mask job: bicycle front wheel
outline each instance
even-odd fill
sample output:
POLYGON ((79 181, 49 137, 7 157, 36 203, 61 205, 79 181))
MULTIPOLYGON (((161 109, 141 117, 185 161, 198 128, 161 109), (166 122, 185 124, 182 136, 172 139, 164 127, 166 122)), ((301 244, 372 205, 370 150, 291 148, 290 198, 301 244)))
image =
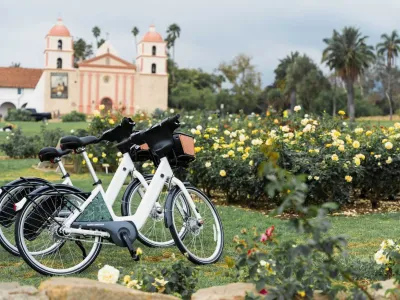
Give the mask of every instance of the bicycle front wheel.
POLYGON ((76 188, 63 185, 56 185, 50 188, 47 187, 36 190, 17 218, 16 223, 15 239, 21 256, 29 266, 38 272, 45 275, 67 275, 77 273, 82 271, 91 265, 99 253, 101 248, 101 238, 92 236, 81 236, 73 234, 67 235, 63 234, 62 227, 63 220, 67 219, 70 214, 86 200, 76 188))
POLYGON ((192 200, 195 206, 196 211, 201 215, 201 220, 197 220, 194 212, 192 208, 189 204, 190 200, 186 198, 182 190, 178 186, 173 190, 167 200, 165 211, 167 225, 176 244, 181 252, 193 263, 202 265, 214 263, 218 261, 222 254, 224 245, 224 239, 223 226, 217 211, 212 203, 205 194, 195 187, 187 186, 186 189, 192 200), (185 231, 184 235, 181 230, 185 231))

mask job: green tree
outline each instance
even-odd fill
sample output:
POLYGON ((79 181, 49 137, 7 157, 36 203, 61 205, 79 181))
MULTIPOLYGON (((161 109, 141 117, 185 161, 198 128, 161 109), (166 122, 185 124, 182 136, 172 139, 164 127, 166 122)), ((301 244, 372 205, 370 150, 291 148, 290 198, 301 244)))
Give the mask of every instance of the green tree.
POLYGON ((392 68, 395 64, 395 58, 397 58, 400 51, 400 39, 398 33, 394 29, 390 35, 386 34, 382 34, 381 37, 382 42, 377 44, 376 48, 378 56, 385 56, 386 60, 387 84, 387 90, 385 94, 388 100, 390 112, 390 120, 392 120, 393 112, 393 106, 392 83, 392 68))
POLYGON ((12 62, 10 66, 10 67, 15 68, 20 68, 21 67, 21 63, 19 62, 12 62))
MULTIPOLYGON (((306 54, 295 58, 293 62, 289 64, 286 70, 286 83, 285 94, 291 94, 294 90, 296 94, 296 99, 299 98, 300 102, 305 110, 310 112, 314 112, 312 105, 315 100, 323 89, 329 88, 329 83, 317 65, 306 54)), ((291 100, 291 109, 293 104, 291 100)))
POLYGON ((180 37, 181 29, 178 24, 174 23, 167 28, 167 37, 166 39, 167 43, 167 47, 168 49, 172 48, 173 50, 173 56, 172 56, 174 63, 175 61, 175 44, 176 40, 180 37))
POLYGON ((277 67, 274 71, 275 75, 275 85, 289 96, 290 100, 290 108, 293 113, 294 108, 296 105, 296 91, 295 86, 293 86, 289 88, 287 88, 286 76, 287 76, 287 70, 292 63, 294 63, 295 59, 299 56, 299 52, 295 51, 297 52, 292 52, 287 56, 279 61, 279 63, 277 67))
POLYGON ((93 49, 92 45, 87 43, 86 41, 81 38, 75 40, 73 45, 74 53, 74 66, 78 68, 78 63, 89 58, 93 55, 93 49))
POLYGON ((97 26, 95 26, 94 28, 93 26, 92 32, 94 37, 95 37, 97 44, 97 48, 99 48, 105 41, 105 39, 101 38, 100 37, 101 33, 101 29, 97 26))
POLYGON ((354 90, 354 83, 360 74, 371 65, 375 57, 372 46, 366 44, 367 36, 363 36, 359 30, 353 27, 345 27, 341 33, 334 30, 331 38, 327 38, 323 40, 326 45, 322 57, 322 62, 325 62, 331 70, 335 69, 345 83, 348 100, 348 113, 350 117, 350 121, 354 123, 355 117, 354 90))
POLYGON ((261 77, 260 73, 256 71, 256 67, 251 62, 252 58, 244 54, 238 54, 231 62, 227 63, 224 62, 219 65, 218 70, 232 86, 231 91, 234 96, 237 107, 236 110, 243 109, 247 113, 252 112, 256 108, 261 92, 261 77))
POLYGON ((135 42, 135 51, 137 57, 137 35, 138 35, 140 31, 139 30, 136 26, 134 26, 131 32, 133 34, 135 42))

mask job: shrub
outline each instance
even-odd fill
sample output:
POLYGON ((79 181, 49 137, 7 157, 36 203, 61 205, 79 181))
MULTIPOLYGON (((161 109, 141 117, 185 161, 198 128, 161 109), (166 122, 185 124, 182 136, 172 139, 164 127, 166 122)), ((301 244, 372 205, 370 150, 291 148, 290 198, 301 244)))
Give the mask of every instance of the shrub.
POLYGON ((40 140, 41 140, 39 136, 33 136, 29 137, 24 135, 20 129, 17 129, 6 137, 6 142, 0 145, 0 149, 5 152, 6 155, 12 158, 30 158, 37 157, 38 152, 41 144, 40 140))
MULTIPOLYGON (((191 296, 195 291, 198 281, 198 269, 186 264, 183 261, 179 260, 168 266, 161 268, 153 268, 149 269, 139 264, 132 275, 125 275, 122 279, 122 284, 128 287, 128 288, 140 290, 146 292, 167 294, 174 295, 186 300, 191 299, 191 296)), ((118 270, 112 267, 108 266, 106 267, 114 269, 116 274, 118 270)))
POLYGON ((5 118, 6 121, 34 121, 34 119, 29 111, 21 109, 11 109, 8 113, 8 114, 5 118))
POLYGON ((86 121, 86 114, 75 111, 71 111, 73 112, 66 114, 62 116, 62 122, 82 122, 86 121))

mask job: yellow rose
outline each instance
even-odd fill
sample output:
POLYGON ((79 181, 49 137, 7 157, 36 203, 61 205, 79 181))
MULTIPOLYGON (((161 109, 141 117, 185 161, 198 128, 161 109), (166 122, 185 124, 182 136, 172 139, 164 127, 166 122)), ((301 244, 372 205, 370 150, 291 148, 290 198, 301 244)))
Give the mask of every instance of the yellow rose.
POLYGON ((249 129, 250 128, 254 126, 253 125, 250 121, 248 124, 249 129))
POLYGON ((214 150, 216 150, 220 148, 220 145, 218 143, 214 143, 212 147, 213 147, 214 150))
POLYGON ((393 158, 389 157, 388 158, 386 161, 387 164, 391 164, 393 160, 391 159, 393 158))
POLYGON ((332 160, 334 161, 338 161, 339 159, 339 157, 335 154, 334 153, 331 157, 332 160))
POLYGON ((109 119, 109 123, 110 125, 114 125, 115 123, 113 119, 109 119))
POLYGON ((129 275, 125 275, 123 279, 124 284, 128 284, 131 280, 131 277, 129 275))
POLYGON ((203 138, 204 137, 206 139, 210 138, 209 137, 209 134, 204 134, 203 138))
POLYGON ((100 116, 100 112, 98 110, 94 110, 93 115, 96 117, 100 116))
POLYGON ((386 142, 385 144, 385 148, 389 150, 393 148, 393 144, 390 142, 386 142))
POLYGON ((104 106, 103 104, 99 106, 99 110, 101 111, 105 109, 105 104, 104 106))
POLYGON ((91 154, 90 152, 88 155, 89 158, 92 158, 93 156, 92 152, 91 154))
POLYGON ((86 161, 84 160, 82 160, 82 165, 85 165, 86 163, 86 161))
POLYGON ((352 145, 354 149, 355 148, 356 149, 360 147, 360 143, 358 141, 354 141, 352 145))
POLYGON ((339 145, 338 150, 342 152, 346 151, 345 150, 345 149, 344 145, 339 145))
POLYGON ((229 150, 231 151, 228 151, 228 156, 233 157, 234 155, 235 154, 233 150, 229 150))
POLYGON ((374 133, 373 132, 369 130, 368 132, 367 130, 366 134, 365 132, 366 136, 370 136, 374 133))
POLYGON ((103 152, 102 155, 103 159, 104 158, 107 156, 106 153, 103 152))
POLYGON ((359 166, 361 162, 360 158, 356 157, 354 157, 353 160, 356 166, 359 166))
POLYGON ((99 162, 98 161, 98 158, 96 157, 95 157, 91 160, 95 163, 99 162))
POLYGON ((274 124, 279 124, 279 120, 278 119, 274 119, 273 123, 274 121, 274 124))
POLYGON ((300 296, 300 297, 305 298, 306 294, 305 291, 300 291, 296 293, 300 296))
POLYGON ((239 152, 243 152, 244 151, 243 147, 238 147, 237 150, 239 152))
POLYGON ((251 166, 255 165, 254 164, 253 160, 250 160, 249 165, 251 166))
POLYGON ((344 114, 345 116, 345 112, 343 110, 339 110, 341 111, 338 111, 338 114, 343 116, 344 114))
POLYGON ((363 132, 363 128, 357 128, 353 131, 357 134, 361 134, 363 132))
POLYGON ((195 133, 196 135, 200 135, 201 133, 201 131, 197 129, 196 128, 195 133))
POLYGON ((352 176, 347 175, 346 174, 345 179, 347 182, 352 182, 353 179, 352 176))
POLYGON ((226 175, 226 171, 224 170, 220 170, 219 174, 221 177, 225 177, 226 175))
POLYGON ((139 246, 136 251, 136 254, 140 256, 141 254, 142 256, 143 252, 141 248, 139 246))
POLYGON ((202 148, 200 147, 195 147, 195 153, 196 153, 200 152, 202 148))
POLYGON ((120 152, 118 152, 117 155, 117 157, 122 157, 122 153, 120 152))

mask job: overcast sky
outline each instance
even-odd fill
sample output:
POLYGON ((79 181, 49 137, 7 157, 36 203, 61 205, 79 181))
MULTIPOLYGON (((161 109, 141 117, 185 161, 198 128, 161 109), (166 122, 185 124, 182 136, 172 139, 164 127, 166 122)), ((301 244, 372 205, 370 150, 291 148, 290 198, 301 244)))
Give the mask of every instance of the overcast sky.
POLYGON ((165 36, 165 30, 170 23, 177 23, 181 28, 181 36, 176 45, 176 60, 180 67, 201 68, 207 71, 213 71, 221 61, 228 61, 240 53, 250 54, 262 75, 264 85, 272 83, 273 71, 279 59, 296 50, 307 54, 319 63, 324 45, 322 39, 330 36, 334 28, 339 29, 350 25, 359 27, 365 35, 370 36, 369 42, 374 45, 378 42, 381 34, 396 29, 400 29, 400 1, 351 0, 246 0, 242 1, 208 0, 195 1, 191 0, 95 0, 68 0, 64 1, 44 0, 0 0, 0 66, 8 66, 13 62, 21 62, 22 66, 41 68, 44 63, 43 52, 45 44, 44 37, 60 15, 74 37, 81 37, 93 43, 91 28, 96 25, 100 27, 104 35, 108 31, 112 43, 122 58, 132 62, 134 58, 134 44, 131 29, 136 25, 140 30, 140 36, 146 32, 150 24, 154 23, 158 32, 165 36))

